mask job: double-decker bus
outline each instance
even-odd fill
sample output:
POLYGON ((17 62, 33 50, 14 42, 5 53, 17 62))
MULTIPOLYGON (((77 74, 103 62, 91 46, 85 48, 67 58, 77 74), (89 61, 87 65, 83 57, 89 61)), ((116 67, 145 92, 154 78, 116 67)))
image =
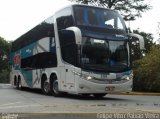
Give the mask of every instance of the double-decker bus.
POLYGON ((78 94, 87 96, 92 95, 96 97, 101 97, 105 96, 108 92, 122 92, 120 91, 128 92, 132 90, 133 73, 132 72, 131 49, 131 44, 132 40, 131 37, 137 37, 140 41, 141 49, 143 49, 143 39, 140 35, 129 34, 125 25, 124 21, 117 11, 102 8, 84 5, 71 5, 60 10, 50 17, 17 39, 12 43, 11 58, 11 69, 10 76, 11 84, 17 88, 21 89, 23 87, 36 88, 40 88, 44 94, 50 93, 55 96, 60 96, 64 92, 74 94, 78 94))

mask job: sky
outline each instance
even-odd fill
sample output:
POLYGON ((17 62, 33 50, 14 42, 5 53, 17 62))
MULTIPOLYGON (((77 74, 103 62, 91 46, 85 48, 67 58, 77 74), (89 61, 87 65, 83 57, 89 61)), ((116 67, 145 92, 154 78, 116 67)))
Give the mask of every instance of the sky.
MULTIPOLYGON (((72 4, 70 1, 64 0, 0 0, 0 36, 4 38, 5 40, 10 41, 14 40, 31 29, 38 24, 48 17, 54 14, 58 9, 62 8, 67 5, 72 4)), ((130 22, 130 26, 132 30, 134 29, 138 29, 147 33, 152 33, 155 39, 154 38, 155 42, 158 38, 157 31, 158 33, 158 22, 160 22, 160 12, 159 14, 160 9, 159 4, 160 6, 160 0, 145 0, 150 3, 152 7, 152 9, 144 13, 142 13, 142 17, 130 22)), ((127 27, 129 24, 127 21, 126 23, 127 27)))
MULTIPOLYGON (((152 5, 152 9, 150 9, 150 10, 143 13, 142 12, 142 17, 137 19, 134 21, 130 22, 130 28, 131 26, 132 31, 134 29, 140 29, 138 30, 143 31, 147 33, 152 33, 154 38, 154 41, 158 40, 159 36, 158 38, 158 31, 160 32, 160 29, 158 30, 158 21, 160 24, 160 5, 159 7, 160 3, 160 0, 146 0, 146 2, 150 3, 151 7, 152 5)), ((126 23, 127 26, 129 23, 126 23)))

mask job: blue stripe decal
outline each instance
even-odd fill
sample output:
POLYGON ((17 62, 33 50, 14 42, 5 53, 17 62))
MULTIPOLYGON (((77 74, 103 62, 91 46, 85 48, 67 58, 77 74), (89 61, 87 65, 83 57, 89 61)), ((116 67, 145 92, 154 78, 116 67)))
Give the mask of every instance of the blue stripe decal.
POLYGON ((21 72, 27 84, 31 89, 32 87, 32 70, 27 70, 29 71, 21 69, 21 72))

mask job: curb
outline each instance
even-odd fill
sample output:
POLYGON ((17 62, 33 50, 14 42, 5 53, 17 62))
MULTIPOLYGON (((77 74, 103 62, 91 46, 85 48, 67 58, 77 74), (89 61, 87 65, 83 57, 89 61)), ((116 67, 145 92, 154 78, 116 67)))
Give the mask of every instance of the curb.
POLYGON ((136 95, 149 96, 160 96, 160 93, 156 93, 142 92, 111 92, 113 93, 108 93, 110 94, 123 95, 136 95))

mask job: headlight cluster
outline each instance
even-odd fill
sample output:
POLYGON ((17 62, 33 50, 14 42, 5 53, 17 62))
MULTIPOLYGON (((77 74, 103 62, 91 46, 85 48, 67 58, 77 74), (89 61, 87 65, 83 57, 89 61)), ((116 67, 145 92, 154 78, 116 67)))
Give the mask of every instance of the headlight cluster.
MULTIPOLYGON (((88 75, 77 72, 73 71, 74 74, 85 80, 94 82, 98 83, 99 81, 100 83, 105 82, 105 83, 110 80, 105 79, 107 80, 101 79, 99 79, 88 75)), ((133 79, 133 74, 130 74, 132 75, 122 77, 122 78, 118 80, 118 79, 111 80, 114 82, 115 80, 115 82, 122 81, 124 82, 125 80, 125 82, 133 79)))
POLYGON ((73 73, 76 75, 77 75, 82 78, 86 80, 91 80, 95 78, 88 75, 82 74, 74 71, 73 73))
POLYGON ((126 77, 125 76, 124 80, 128 80, 128 81, 133 79, 133 75, 131 75, 126 77))
POLYGON ((95 79, 93 77, 83 74, 81 74, 80 77, 86 80, 90 80, 95 79))
POLYGON ((130 79, 130 77, 128 77, 124 78, 124 79, 129 81, 130 79))

